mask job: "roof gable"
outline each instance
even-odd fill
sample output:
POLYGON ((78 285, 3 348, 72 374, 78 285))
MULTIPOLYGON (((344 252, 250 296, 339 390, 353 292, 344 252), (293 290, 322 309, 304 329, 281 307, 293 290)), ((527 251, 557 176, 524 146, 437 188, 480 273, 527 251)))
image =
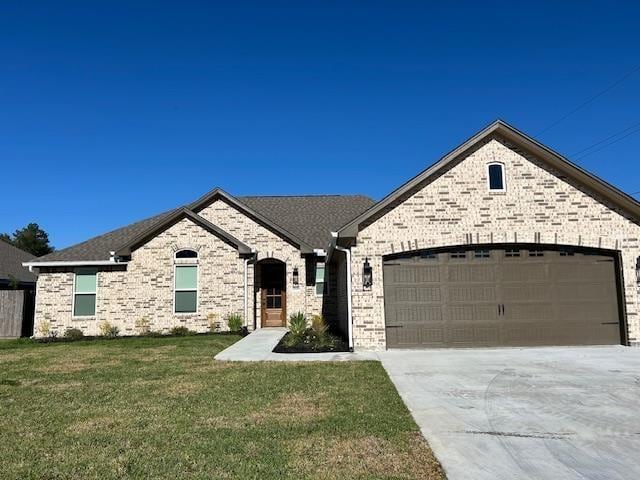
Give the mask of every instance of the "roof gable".
POLYGON ((244 243, 205 219, 186 208, 181 208, 166 217, 161 221, 154 224, 147 229, 120 246, 115 252, 117 256, 129 256, 132 252, 146 243, 181 220, 186 218, 203 228, 237 249, 239 254, 252 254, 252 249, 244 243))
POLYGON ((565 157, 545 146, 501 120, 497 120, 487 127, 447 154, 438 161, 416 176, 392 192, 377 203, 342 227, 338 231, 339 237, 348 238, 354 238, 360 229, 379 218, 392 209, 398 200, 408 197, 418 189, 423 188, 429 184, 458 161, 466 157, 475 149, 489 139, 498 136, 528 152, 556 171, 572 179, 575 183, 584 187, 587 191, 597 195, 596 199, 602 203, 607 202, 619 212, 635 223, 640 224, 640 204, 634 199, 605 181, 588 172, 570 161, 565 157))
POLYGON ((220 188, 216 188, 188 206, 189 209, 196 213, 200 211, 218 200, 222 200, 235 208, 245 215, 294 245, 295 247, 299 248, 302 253, 313 253, 314 249, 312 245, 309 244, 297 236, 278 225, 263 215, 227 193, 220 188))

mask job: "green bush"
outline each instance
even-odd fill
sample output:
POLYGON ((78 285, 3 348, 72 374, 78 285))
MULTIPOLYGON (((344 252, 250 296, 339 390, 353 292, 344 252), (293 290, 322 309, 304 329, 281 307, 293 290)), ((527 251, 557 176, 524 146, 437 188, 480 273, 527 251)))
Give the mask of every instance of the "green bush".
POLYGON ((141 336, 153 338, 157 338, 165 336, 165 334, 161 331, 156 331, 150 330, 142 334, 141 335, 141 336))
POLYGON ((186 327, 182 326, 174 326, 170 331, 170 335, 177 336, 187 336, 194 335, 197 333, 195 332, 190 330, 186 327))
POLYGON ((320 336, 325 335, 328 329, 328 326, 323 316, 321 315, 313 315, 311 323, 311 328, 316 335, 320 336))
POLYGON ((99 324, 100 335, 106 338, 117 338, 120 332, 118 327, 114 325, 107 321, 104 321, 99 324))
POLYGON ((83 338, 84 337, 84 333, 80 329, 76 328, 70 328, 66 330, 64 334, 64 338, 73 341, 79 340, 83 338))
POLYGON ((243 320, 241 315, 236 313, 226 315, 226 322, 230 332, 239 332, 242 328, 243 324, 243 320))
POLYGON ((303 337, 307 329, 307 320, 303 312, 298 312, 291 315, 289 319, 289 327, 292 337, 301 338, 303 337))

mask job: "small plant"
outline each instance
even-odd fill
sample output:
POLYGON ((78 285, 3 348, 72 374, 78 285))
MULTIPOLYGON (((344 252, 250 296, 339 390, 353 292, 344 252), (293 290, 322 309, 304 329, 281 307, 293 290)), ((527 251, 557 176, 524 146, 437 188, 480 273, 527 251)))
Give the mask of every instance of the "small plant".
POLYGON ((184 326, 174 326, 170 331, 170 335, 177 336, 186 336, 195 335, 196 333, 184 326))
POLYGON ((243 320, 241 315, 237 313, 227 314, 226 321, 229 331, 236 333, 241 331, 243 324, 243 320))
POLYGON ((135 321, 135 327, 139 335, 143 335, 144 336, 148 334, 150 330, 150 323, 146 316, 142 316, 144 317, 141 317, 135 321))
POLYGON ((157 338, 165 336, 165 334, 161 331, 156 331, 150 330, 144 334, 143 335, 143 336, 153 338, 157 338))
POLYGON ((209 331, 213 333, 218 332, 220 331, 220 327, 221 327, 220 323, 218 319, 218 315, 214 313, 209 313, 207 316, 209 331))
POLYGON ((66 330, 64 334, 64 338, 71 341, 75 341, 80 340, 84 337, 84 333, 80 329, 76 328, 70 328, 66 330))
POLYGON ((42 336, 47 337, 50 335, 51 331, 51 326, 50 322, 44 320, 39 322, 36 329, 38 333, 42 336))
POLYGON ((314 334, 318 336, 322 336, 326 334, 328 329, 328 326, 323 316, 321 315, 313 315, 311 323, 311 328, 314 334))
POLYGON ((116 338, 120 332, 118 327, 105 320, 98 325, 101 336, 107 338, 116 338))
POLYGON ((289 319, 289 327, 292 337, 301 338, 305 334, 307 327, 307 320, 303 312, 298 312, 291 315, 289 319))

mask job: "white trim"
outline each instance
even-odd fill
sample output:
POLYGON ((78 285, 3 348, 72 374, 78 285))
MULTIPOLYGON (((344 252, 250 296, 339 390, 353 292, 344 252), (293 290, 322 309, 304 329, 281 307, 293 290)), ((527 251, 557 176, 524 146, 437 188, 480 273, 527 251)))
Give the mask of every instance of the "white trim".
POLYGON ((314 254, 318 256, 326 256, 326 251, 323 249, 314 249, 314 254))
POLYGON ((487 184, 487 188, 489 192, 506 192, 507 187, 506 184, 506 165, 502 162, 496 161, 492 161, 486 164, 487 184), (502 184, 503 188, 501 189, 491 189, 490 174, 489 170, 492 165, 497 165, 501 167, 502 184))
POLYGON ((249 328, 248 319, 248 264, 251 258, 245 258, 244 261, 244 323, 245 327, 249 328))
POLYGON ((127 265, 129 262, 117 262, 109 260, 100 260, 98 261, 62 261, 40 262, 23 262, 22 266, 31 268, 34 267, 54 267, 77 266, 102 266, 123 265, 127 265))
POLYGON ((98 271, 91 272, 95 275, 95 289, 93 293, 87 292, 76 293, 76 279, 78 272, 74 270, 73 274, 72 295, 72 319, 87 319, 96 318, 97 314, 97 301, 98 279, 98 271), (75 301, 76 295, 94 295, 95 299, 94 306, 94 311, 93 315, 76 315, 75 310, 75 301))
POLYGON ((327 287, 327 267, 325 261, 318 261, 315 265, 314 291, 316 298, 321 298, 325 295, 325 290, 327 287), (318 280, 317 282, 318 268, 319 265, 322 265, 323 269, 323 280, 322 282, 323 288, 321 293, 318 293, 317 288, 318 280))
POLYGON ((174 263, 174 276, 173 281, 174 285, 173 292, 173 315, 191 315, 198 314, 199 312, 200 294, 199 290, 200 280, 199 278, 200 274, 200 269, 197 263, 184 264, 186 263, 174 263), (184 267, 196 267, 196 289, 184 289, 176 290, 176 283, 177 277, 176 272, 177 268, 181 268, 184 267), (192 312, 176 312, 176 292, 185 292, 196 291, 196 310, 192 312))

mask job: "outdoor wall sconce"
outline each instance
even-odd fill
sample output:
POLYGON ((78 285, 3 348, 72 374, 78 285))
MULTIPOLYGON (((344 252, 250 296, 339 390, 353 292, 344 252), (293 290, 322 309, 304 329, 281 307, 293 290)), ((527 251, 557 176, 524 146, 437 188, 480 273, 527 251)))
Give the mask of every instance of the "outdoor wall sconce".
POLYGON ((638 284, 640 284, 640 257, 638 257, 636 263, 636 279, 638 284))
POLYGON ((299 271, 298 267, 294 267, 292 276, 293 282, 293 286, 294 288, 298 288, 299 286, 299 271))
POLYGON ((363 267, 363 290, 370 290, 372 286, 373 280, 373 275, 372 268, 367 257, 365 260, 363 267))

